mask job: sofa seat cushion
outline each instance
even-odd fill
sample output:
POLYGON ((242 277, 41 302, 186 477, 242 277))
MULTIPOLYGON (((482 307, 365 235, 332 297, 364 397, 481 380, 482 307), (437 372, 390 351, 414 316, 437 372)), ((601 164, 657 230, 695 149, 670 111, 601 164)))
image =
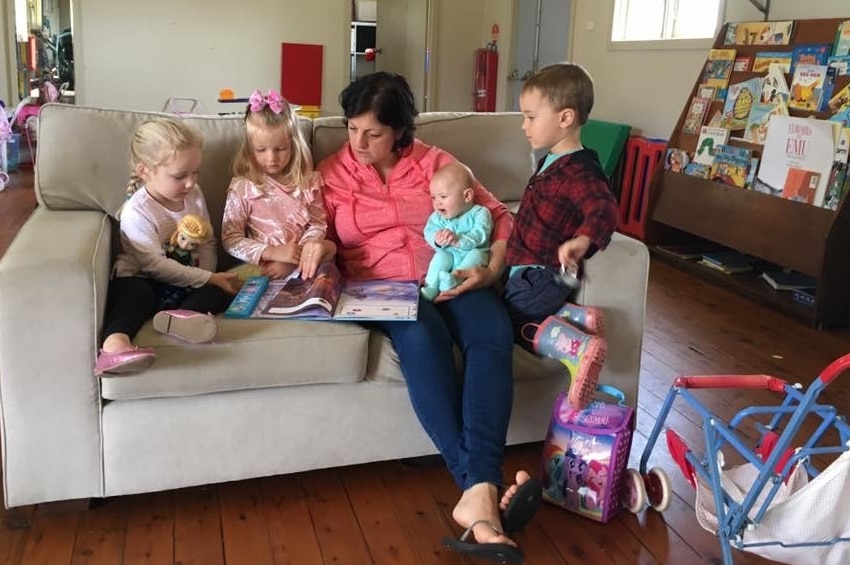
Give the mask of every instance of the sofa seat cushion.
POLYGON ((324 383, 356 383, 366 378, 369 331, 356 324, 342 323, 264 320, 241 320, 219 319, 219 335, 213 343, 192 345, 154 331, 148 321, 136 337, 137 346, 156 348, 157 360, 152 367, 140 373, 101 379, 102 396, 106 399, 116 400, 197 395, 225 391, 324 383))
MULTIPOLYGON (((379 383, 404 383, 401 372, 397 354, 393 348, 390 339, 381 333, 373 332, 370 341, 370 349, 368 367, 366 373, 366 380, 379 383)), ((514 346, 513 366, 515 382, 530 380, 555 378, 562 379, 566 390, 569 384, 569 376, 564 365, 558 361, 552 359, 539 357, 518 346, 514 346)), ((456 362, 459 374, 462 368, 462 355, 456 346, 455 351, 456 362)))

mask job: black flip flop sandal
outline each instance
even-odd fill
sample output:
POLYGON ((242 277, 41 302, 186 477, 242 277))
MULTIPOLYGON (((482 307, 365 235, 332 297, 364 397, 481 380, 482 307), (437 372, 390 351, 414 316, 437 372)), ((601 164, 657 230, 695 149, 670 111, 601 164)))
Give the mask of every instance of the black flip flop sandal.
POLYGON ((460 553, 494 562, 505 564, 522 564, 524 560, 524 555, 520 549, 509 544, 501 543, 476 543, 467 541, 476 525, 485 524, 499 535, 506 535, 487 520, 477 520, 457 539, 445 537, 443 541, 446 546, 460 553))

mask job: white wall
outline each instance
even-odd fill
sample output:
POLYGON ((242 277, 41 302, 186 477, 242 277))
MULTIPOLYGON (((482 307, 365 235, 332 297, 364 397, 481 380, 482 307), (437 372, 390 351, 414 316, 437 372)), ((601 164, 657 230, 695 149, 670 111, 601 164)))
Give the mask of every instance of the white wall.
POLYGON ((16 55, 14 49, 15 44, 14 39, 15 35, 14 16, 12 10, 12 0, 0 0, 0 39, 0 74, 0 99, 4 100, 8 105, 12 106, 17 102, 16 91, 16 75, 15 71, 16 61, 16 55))
MULTIPOLYGON (((594 78, 596 99, 592 117, 632 125, 636 133, 650 137, 668 138, 702 68, 711 40, 699 47, 690 49, 647 49, 613 50, 608 43, 612 23, 614 0, 577 1, 572 49, 573 60, 585 66, 594 78), (593 31, 586 30, 588 22, 593 22, 593 31)), ((811 0, 803 3, 797 0, 771 0, 770 20, 830 17, 850 17, 850 7, 847 0, 811 0)), ((726 0, 725 21, 756 21, 762 19, 761 15, 747 0, 726 0)))
MULTIPOLYGON (((279 87, 281 41, 324 44, 323 107, 326 114, 338 113, 337 94, 348 82, 349 0, 253 0, 251 7, 227 0, 145 0, 89 0, 75 2, 75 48, 79 104, 157 110, 170 95, 199 97, 211 112, 233 109, 215 102, 221 88, 230 87, 240 95, 246 95, 255 87, 279 87)), ((652 137, 668 138, 705 59, 710 40, 696 49, 660 50, 612 50, 608 44, 614 0, 576 0, 571 58, 587 67, 595 79, 597 94, 593 117, 631 124, 639 133, 652 137), (593 22, 593 31, 586 30, 586 23, 593 22)), ((436 40, 431 52, 435 87, 430 110, 471 110, 474 49, 488 43, 493 22, 500 25, 497 109, 505 109, 510 37, 513 26, 513 0, 435 0, 436 40)), ((847 0, 810 0, 800 7, 797 0, 772 0, 771 19, 850 16, 847 0)), ((14 54, 0 44, 0 98, 12 98, 14 54)), ((727 21, 760 20, 761 16, 747 0, 727 0, 727 21)), ((0 0, 0 26, 5 40, 13 27, 9 0, 0 0)))
POLYGON ((511 0, 438 0, 436 4, 436 31, 433 66, 435 93, 431 108, 443 111, 471 111, 473 102, 474 58, 475 50, 486 46, 491 39, 491 30, 494 23, 499 24, 500 32, 498 43, 499 56, 496 110, 504 109, 507 104, 506 80, 508 65, 507 47, 510 43, 513 24, 513 8, 511 0))
POLYGON ((346 0, 252 0, 248 3, 219 0, 145 0, 85 0, 77 9, 75 16, 75 51, 79 104, 158 111, 170 95, 199 98, 210 112, 234 110, 216 102, 220 88, 231 88, 239 96, 247 96, 255 88, 280 88, 280 42, 324 44, 322 106, 337 108, 336 100, 349 75, 348 56, 350 33, 346 0))

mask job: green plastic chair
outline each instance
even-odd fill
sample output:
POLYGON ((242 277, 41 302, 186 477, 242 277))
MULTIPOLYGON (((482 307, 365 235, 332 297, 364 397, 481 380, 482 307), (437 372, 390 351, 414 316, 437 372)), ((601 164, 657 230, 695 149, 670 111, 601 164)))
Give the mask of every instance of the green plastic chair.
POLYGON ((608 178, 612 178, 620 161, 631 130, 631 126, 617 123, 589 119, 581 129, 581 142, 583 146, 593 149, 597 153, 604 172, 608 178))

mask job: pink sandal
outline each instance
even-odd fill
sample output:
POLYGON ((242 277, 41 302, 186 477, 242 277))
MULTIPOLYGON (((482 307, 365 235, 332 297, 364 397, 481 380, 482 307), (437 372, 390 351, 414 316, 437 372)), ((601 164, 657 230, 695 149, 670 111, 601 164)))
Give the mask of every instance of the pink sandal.
POLYGON ((152 348, 138 348, 112 353, 101 350, 96 361, 94 372, 94 376, 107 376, 138 372, 147 368, 153 364, 156 359, 156 354, 152 348))
POLYGON ((218 327, 215 318, 211 315, 189 310, 179 309, 175 310, 164 310, 157 313, 153 319, 153 326, 155 330, 161 333, 173 336, 190 343, 206 343, 212 341, 218 333, 218 327))

